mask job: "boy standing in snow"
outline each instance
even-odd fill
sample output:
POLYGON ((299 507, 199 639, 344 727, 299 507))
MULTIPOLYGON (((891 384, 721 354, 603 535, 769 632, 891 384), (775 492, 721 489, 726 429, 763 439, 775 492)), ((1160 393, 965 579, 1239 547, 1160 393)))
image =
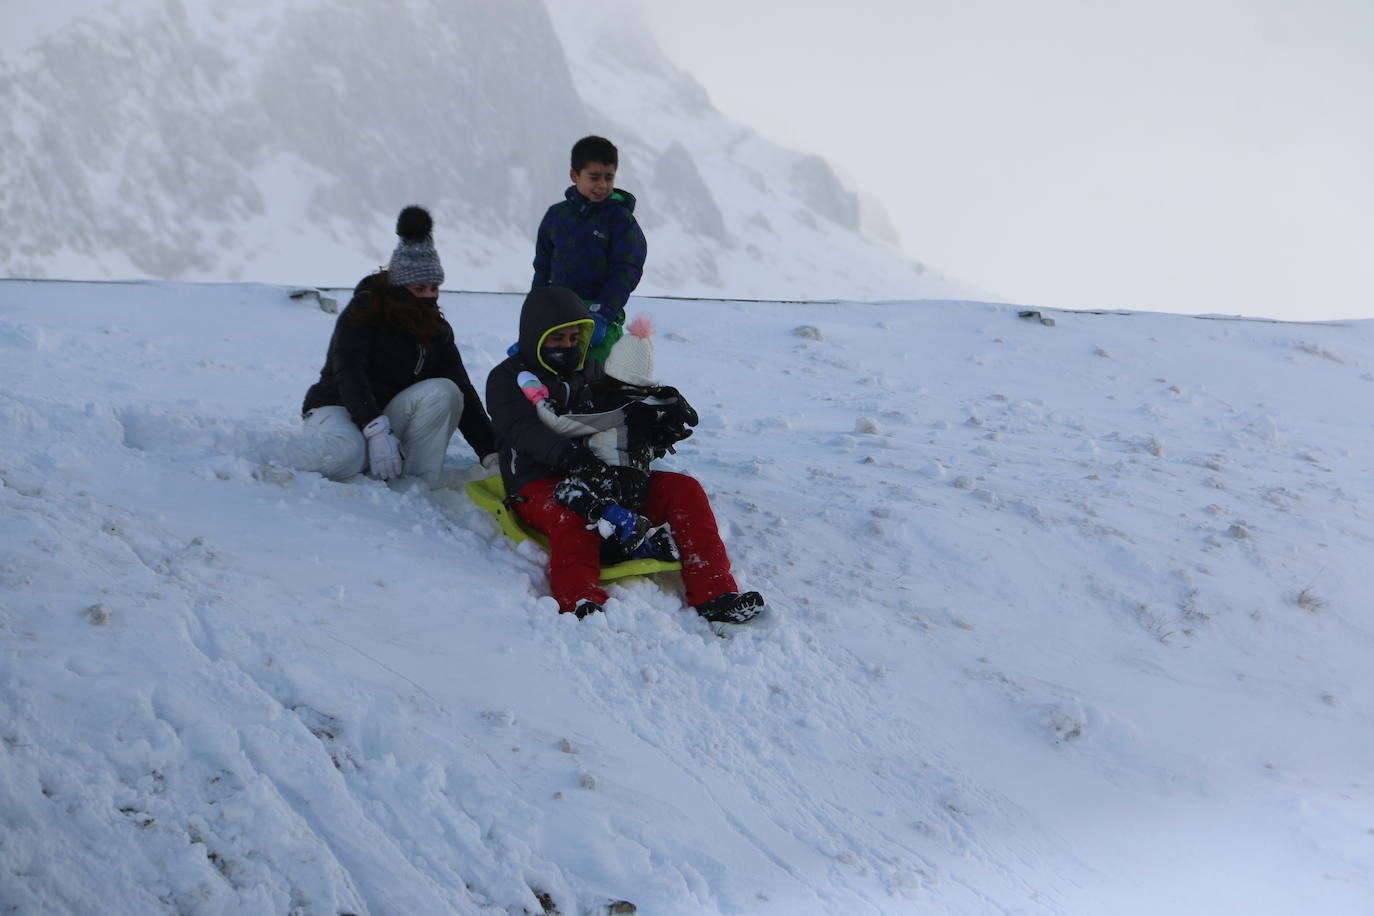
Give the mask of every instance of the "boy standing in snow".
POLYGON ((633 193, 614 187, 619 151, 608 139, 588 135, 572 146, 570 177, 574 184, 565 191, 565 200, 549 207, 537 231, 532 290, 551 285, 570 288, 582 298, 594 322, 587 358, 602 361, 622 334, 626 302, 640 280, 647 251, 646 239, 633 214, 636 203, 633 193))
MULTIPOLYGON (((600 478, 610 476, 610 469, 583 441, 562 435, 540 419, 537 406, 521 392, 520 373, 529 371, 547 390, 554 414, 596 413, 596 394, 584 371, 584 361, 594 321, 578 295, 565 287, 549 286, 531 290, 521 309, 517 351, 489 372, 486 391, 500 456, 500 467, 506 494, 522 522, 548 536, 550 556, 550 588, 561 612, 582 616, 602 610, 609 596, 599 585, 602 539, 583 517, 560 505, 553 494, 561 479, 570 474, 600 478)), ((648 477, 643 513, 652 525, 669 525, 682 559, 682 578, 687 601, 703 618, 716 622, 743 623, 758 614, 765 602, 757 592, 739 593, 709 500, 698 481, 684 474, 654 470, 648 477)))
POLYGON ((603 539, 602 562, 617 562, 629 558, 680 559, 667 525, 654 528, 642 514, 646 502, 651 462, 666 453, 678 441, 690 435, 698 415, 674 388, 659 385, 655 377, 651 320, 642 315, 628 324, 627 331, 612 347, 605 360, 602 379, 591 381, 597 414, 557 413, 547 387, 530 371, 522 371, 517 378, 524 394, 535 406, 542 422, 561 435, 584 440, 595 456, 606 463, 608 474, 590 474, 583 467, 566 474, 554 489, 555 502, 591 522, 603 539))

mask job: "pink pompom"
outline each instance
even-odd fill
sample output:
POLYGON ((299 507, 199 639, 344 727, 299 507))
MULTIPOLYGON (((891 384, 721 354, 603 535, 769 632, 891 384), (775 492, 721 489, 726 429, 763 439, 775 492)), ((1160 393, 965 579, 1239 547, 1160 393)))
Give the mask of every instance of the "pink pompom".
POLYGON ((626 331, 630 335, 647 339, 653 334, 653 326, 652 321, 649 316, 641 314, 635 317, 627 326, 626 331))

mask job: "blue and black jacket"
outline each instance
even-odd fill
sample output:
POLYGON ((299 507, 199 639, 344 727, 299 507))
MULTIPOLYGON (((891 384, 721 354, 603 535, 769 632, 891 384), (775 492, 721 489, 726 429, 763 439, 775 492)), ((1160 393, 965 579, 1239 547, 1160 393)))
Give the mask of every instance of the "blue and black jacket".
POLYGON ((591 202, 570 185, 565 194, 565 200, 550 207, 541 221, 537 234, 532 289, 553 285, 570 288, 586 302, 599 303, 606 318, 614 322, 623 316, 627 300, 640 281, 647 252, 647 241, 634 216, 636 199, 630 192, 617 189, 604 201, 591 202))

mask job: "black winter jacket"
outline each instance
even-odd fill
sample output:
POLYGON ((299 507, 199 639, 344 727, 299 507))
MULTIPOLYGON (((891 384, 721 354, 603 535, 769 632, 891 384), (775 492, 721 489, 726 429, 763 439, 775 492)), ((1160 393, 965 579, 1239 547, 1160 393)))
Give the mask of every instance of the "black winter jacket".
POLYGON ((547 386, 557 413, 593 411, 592 392, 580 362, 578 369, 561 377, 539 359, 540 344, 551 329, 578 324, 584 358, 593 326, 592 318, 578 295, 565 287, 547 286, 532 290, 522 304, 517 352, 492 369, 487 379, 486 394, 500 456, 501 473, 507 494, 513 495, 534 480, 563 476, 576 455, 574 441, 553 431, 539 418, 535 406, 526 398, 517 379, 520 372, 529 369, 547 386))
POLYGON ((458 428, 479 458, 495 451, 495 438, 491 423, 463 365, 450 324, 443 320, 443 338, 428 345, 404 329, 377 316, 361 317, 371 297, 382 295, 374 275, 360 281, 349 304, 338 317, 319 380, 307 391, 302 408, 303 414, 321 406, 341 405, 347 408, 353 421, 361 428, 381 414, 386 404, 401 391, 425 379, 446 378, 454 382, 463 394, 464 409, 458 428))

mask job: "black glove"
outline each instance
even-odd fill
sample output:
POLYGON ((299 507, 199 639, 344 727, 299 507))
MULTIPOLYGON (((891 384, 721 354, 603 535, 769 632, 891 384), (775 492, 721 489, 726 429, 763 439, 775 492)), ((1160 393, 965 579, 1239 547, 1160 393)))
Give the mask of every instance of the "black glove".
POLYGON ((592 491, 601 494, 612 492, 615 485, 615 477, 610 467, 601 459, 597 457, 584 442, 572 442, 566 451, 563 469, 566 477, 576 477, 586 484, 592 491))
POLYGON ((679 442, 689 437, 694 433, 691 429, 661 427, 654 432, 651 444, 659 458, 667 453, 675 452, 674 446, 679 442))
POLYGON ((561 454, 560 459, 561 469, 566 472, 572 472, 585 468, 595 468, 599 465, 604 466, 604 462, 599 459, 583 441, 570 441, 561 454))
POLYGON ((693 408, 684 401, 669 407, 664 413, 662 419, 663 425, 680 430, 680 437, 684 438, 692 433, 690 427, 695 427, 699 421, 698 416, 693 408))
POLYGON ((673 450, 673 445, 691 436, 693 432, 691 428, 698 424, 699 418, 696 412, 682 395, 676 389, 669 386, 663 386, 652 390, 651 399, 659 403, 655 405, 658 417, 650 434, 650 441, 656 452, 660 455, 673 450))
POLYGON ((699 416, 687 400, 677 389, 670 386, 661 386, 653 390, 652 398, 665 402, 660 408, 662 420, 668 425, 675 426, 695 427, 699 422, 699 416))
POLYGON ((642 401, 634 401, 624 406, 623 411, 627 425, 634 427, 639 426, 654 426, 661 420, 663 407, 646 404, 642 401))

